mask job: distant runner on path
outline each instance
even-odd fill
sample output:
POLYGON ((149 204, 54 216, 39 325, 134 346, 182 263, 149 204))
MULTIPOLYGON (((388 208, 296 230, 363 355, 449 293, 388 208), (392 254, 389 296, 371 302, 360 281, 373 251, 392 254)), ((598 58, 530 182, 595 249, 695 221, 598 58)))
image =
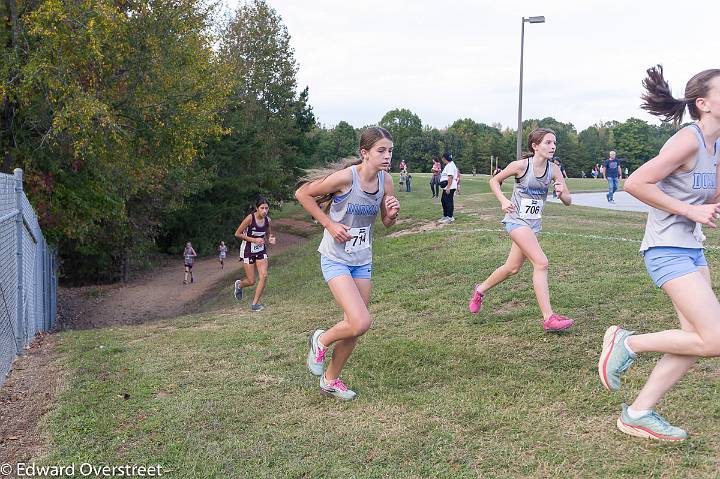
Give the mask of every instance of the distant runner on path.
POLYGON ((224 269, 224 261, 226 257, 228 248, 227 247, 224 242, 225 241, 221 241, 219 246, 218 249, 218 257, 221 267, 221 269, 224 269))
POLYGON ((190 283, 193 283, 194 281, 192 270, 195 258, 197 257, 197 254, 193 248, 191 242, 187 242, 185 248, 183 252, 184 264, 184 270, 185 272, 183 284, 188 284, 188 277, 190 283))

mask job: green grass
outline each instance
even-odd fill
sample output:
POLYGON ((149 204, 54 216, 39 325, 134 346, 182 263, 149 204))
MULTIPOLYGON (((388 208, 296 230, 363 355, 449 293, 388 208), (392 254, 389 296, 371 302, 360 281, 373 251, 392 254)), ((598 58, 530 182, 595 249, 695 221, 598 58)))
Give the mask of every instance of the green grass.
MULTIPOLYGON (((231 298, 227 287, 208 301, 206 312, 140 326, 61 333, 62 358, 68 373, 68 389, 60 396, 46 424, 54 442, 44 463, 161 464, 179 478, 275 477, 717 477, 720 453, 717 359, 703 359, 663 400, 660 412, 692 433, 685 444, 665 444, 631 438, 614 429, 621 403, 633 400, 658 355, 644 355, 624 378, 623 389, 613 395, 603 390, 597 377, 596 364, 605 327, 618 321, 643 332, 671 328, 678 324, 668 299, 650 282, 637 251, 645 222, 642 214, 547 204, 541 243, 551 262, 551 297, 555 310, 576 319, 578 325, 565 335, 543 334, 528 267, 490 292, 483 314, 471 317, 465 309, 473 285, 505 260, 510 242, 500 225, 501 209, 487 188, 487 177, 463 178, 455 224, 433 231, 388 238, 379 222, 374 251, 373 327, 361 340, 343 375, 360 397, 350 404, 319 396, 317 381, 305 369, 306 337, 311 328, 331 326, 341 315, 321 277, 315 237, 306 245, 272 259, 264 312, 253 314, 231 298)), ((438 201, 429 199, 429 187, 419 178, 412 193, 399 192, 402 222, 389 232, 408 229, 441 216, 438 201)), ((710 232, 707 255, 711 265, 718 263, 718 236, 710 232)))

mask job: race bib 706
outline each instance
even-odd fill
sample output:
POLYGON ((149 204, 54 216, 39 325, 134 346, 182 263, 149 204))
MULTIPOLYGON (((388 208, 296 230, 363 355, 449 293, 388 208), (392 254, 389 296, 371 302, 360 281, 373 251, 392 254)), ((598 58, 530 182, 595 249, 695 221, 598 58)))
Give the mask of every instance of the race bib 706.
POLYGON ((524 219, 540 219, 542 216, 542 212, 544 204, 542 200, 526 198, 522 198, 520 205, 520 209, 519 216, 524 219))

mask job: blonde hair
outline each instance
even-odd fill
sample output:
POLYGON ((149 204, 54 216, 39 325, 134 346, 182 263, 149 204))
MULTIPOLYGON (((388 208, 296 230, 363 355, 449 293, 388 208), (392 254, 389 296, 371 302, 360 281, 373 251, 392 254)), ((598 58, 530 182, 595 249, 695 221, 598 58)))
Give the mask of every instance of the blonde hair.
MULTIPOLYGON (((330 175, 336 172, 362 163, 361 150, 370 150, 375 143, 382 139, 394 140, 391 135, 386 129, 376 126, 365 128, 360 137, 359 148, 358 153, 361 157, 352 157, 341 159, 328 165, 323 168, 308 170, 307 174, 299 181, 299 189, 310 183, 318 181, 322 181, 330 175)), ((327 211, 336 193, 330 193, 324 195, 315 197, 315 201, 320 205, 323 210, 327 211)))

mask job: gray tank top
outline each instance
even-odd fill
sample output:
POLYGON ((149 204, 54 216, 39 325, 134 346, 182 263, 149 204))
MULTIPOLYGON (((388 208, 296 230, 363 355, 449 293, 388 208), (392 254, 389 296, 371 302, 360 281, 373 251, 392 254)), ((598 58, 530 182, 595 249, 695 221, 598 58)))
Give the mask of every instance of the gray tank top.
MULTIPOLYGON (((720 149, 719 142, 714 145, 714 154, 708 154, 704 139, 700 130, 696 123, 686 127, 693 130, 698 140, 699 146, 693 170, 686 172, 676 172, 661 180, 657 184, 661 191, 678 200, 695 205, 707 203, 714 196, 716 189, 716 166, 720 149)), ((650 207, 647 219, 644 237, 641 244, 640 251, 644 251, 656 246, 669 246, 687 248, 703 248, 701 237, 702 233, 697 223, 684 216, 671 214, 661 209, 650 207)))
POLYGON ((323 255, 334 261, 351 266, 363 265, 372 262, 372 250, 373 224, 379 211, 384 194, 384 171, 378 172, 378 187, 376 193, 363 192, 355 164, 351 167, 352 175, 352 187, 347 193, 333 197, 328 216, 333 221, 351 227, 350 233, 354 238, 345 243, 337 243, 325 228, 318 251, 323 255))
POLYGON ((539 177, 536 176, 533 165, 533 158, 528 158, 528 165, 524 174, 520 177, 516 177, 510 201, 515 205, 515 211, 505 215, 501 223, 511 223, 529 226, 535 233, 539 233, 542 228, 542 215, 547 197, 547 192, 552 180, 552 169, 550 161, 546 162, 544 173, 539 177))

